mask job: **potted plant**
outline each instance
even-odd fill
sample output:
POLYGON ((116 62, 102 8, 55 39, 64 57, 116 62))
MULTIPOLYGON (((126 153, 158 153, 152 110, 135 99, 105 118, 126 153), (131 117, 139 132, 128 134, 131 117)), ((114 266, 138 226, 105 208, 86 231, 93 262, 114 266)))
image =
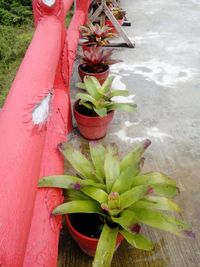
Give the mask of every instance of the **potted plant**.
MULTIPOLYGON (((120 25, 122 25, 124 21, 124 16, 125 18, 126 13, 121 7, 117 7, 111 6, 109 7, 112 13, 120 25)), ((107 18, 105 21, 105 25, 109 26, 112 29, 111 32, 116 33, 117 33, 117 32, 112 22, 107 18)))
MULTIPOLYGON (((89 142, 89 156, 90 160, 83 155, 80 151, 75 149, 71 144, 66 144, 65 147, 60 146, 60 149, 77 174, 76 176, 69 175, 51 176, 40 179, 39 183, 39 187, 56 187, 66 189, 70 200, 65 203, 60 205, 53 210, 53 215, 68 214, 72 214, 71 216, 67 217, 70 232, 83 250, 91 256, 94 249, 90 243, 88 252, 88 237, 81 233, 77 233, 77 229, 73 230, 78 224, 82 227, 83 221, 78 217, 73 218, 73 214, 81 214, 83 217, 89 214, 94 214, 99 219, 101 227, 99 238, 93 263, 93 267, 109 267, 116 248, 117 238, 119 243, 124 238, 130 244, 136 248, 149 251, 153 249, 153 243, 146 237, 140 233, 140 229, 143 225, 147 225, 156 228, 181 236, 195 237, 189 226, 181 220, 167 213, 172 212, 180 213, 180 209, 178 205, 171 200, 179 191, 174 180, 163 173, 157 172, 141 173, 141 168, 144 162, 142 155, 146 148, 152 143, 147 139, 139 143, 126 155, 121 160, 119 156, 118 147, 114 144, 108 144, 106 147, 97 142, 89 142)), ((86 224, 90 228, 97 223, 93 219, 86 224)))
POLYGON ((88 25, 80 26, 80 28, 81 34, 83 38, 87 40, 88 41, 83 42, 82 46, 83 50, 88 50, 90 46, 105 46, 109 44, 109 40, 117 36, 117 34, 111 32, 112 30, 113 29, 106 25, 105 25, 101 27, 98 23, 94 24, 93 23, 89 21, 87 24, 88 25))
POLYGON ((81 89, 85 90, 85 93, 78 93, 76 96, 77 100, 74 105, 73 109, 75 118, 77 122, 78 128, 81 134, 86 138, 90 140, 94 140, 99 139, 105 136, 108 126, 112 119, 114 114, 114 110, 118 109, 119 110, 133 112, 136 107, 136 103, 117 103, 113 101, 113 96, 128 96, 128 90, 111 90, 112 83, 114 78, 113 76, 108 77, 105 82, 101 85, 99 81, 95 77, 89 76, 85 76, 83 84, 80 82, 75 85, 81 89))
POLYGON ((121 61, 122 60, 115 60, 111 58, 112 52, 113 50, 102 48, 104 47, 98 46, 100 47, 95 46, 91 46, 88 50, 84 51, 80 56, 82 59, 83 63, 79 64, 78 68, 79 76, 83 82, 83 78, 87 75, 96 77, 101 84, 106 80, 109 74, 109 65, 114 64, 121 61))

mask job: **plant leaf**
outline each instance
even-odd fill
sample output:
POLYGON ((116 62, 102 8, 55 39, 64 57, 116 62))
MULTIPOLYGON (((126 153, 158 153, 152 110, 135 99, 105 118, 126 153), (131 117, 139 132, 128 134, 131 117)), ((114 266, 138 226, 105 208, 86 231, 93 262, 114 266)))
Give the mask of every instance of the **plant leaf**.
POLYGON ((187 224, 182 221, 175 218, 176 217, 169 216, 159 211, 155 211, 151 209, 151 210, 143 208, 134 208, 133 211, 136 215, 139 221, 140 222, 150 226, 173 233, 179 236, 183 236, 184 235, 184 231, 190 230, 190 228, 187 224))
POLYGON ((146 250, 147 251, 151 251, 153 248, 154 247, 153 244, 149 239, 144 236, 140 234, 132 233, 132 234, 124 230, 121 230, 120 232, 124 237, 129 244, 138 249, 146 250))
POLYGON ((67 143, 62 151, 63 154, 65 158, 69 161, 72 166, 79 174, 85 178, 90 179, 97 180, 97 179, 94 174, 95 174, 95 171, 93 166, 91 162, 79 151, 73 148, 73 147, 71 144, 67 143))
POLYGON ((100 206, 98 203, 98 202, 91 200, 74 200, 60 205, 54 209, 52 213, 55 215, 61 214, 78 213, 93 213, 102 214, 102 211, 100 206))
POLYGON ((112 83, 115 77, 113 76, 109 76, 102 85, 101 88, 101 92, 102 94, 106 94, 110 91, 112 83))
POLYGON ((86 90, 86 88, 85 84, 81 82, 77 82, 76 84, 76 88, 77 87, 81 89, 86 90))
POLYGON ((137 186, 126 192, 120 195, 120 206, 121 210, 122 210, 130 206, 136 202, 137 201, 141 199, 145 196, 147 192, 148 186, 144 185, 140 185, 142 186, 137 186))
POLYGON ((105 224, 104 226, 98 242, 97 248, 92 267, 110 267, 114 252, 115 252, 117 235, 118 233, 118 228, 111 228, 105 224))
MULTIPOLYGON (((120 168, 121 172, 127 169, 128 167, 136 162, 137 163, 141 161, 141 157, 144 152, 148 147, 151 143, 152 142, 148 139, 146 139, 142 141, 135 145, 135 147, 121 160, 120 164, 120 168)), ((139 174, 139 169, 138 172, 139 174)))
POLYGON ((134 225, 138 223, 138 219, 136 215, 132 210, 127 209, 123 211, 122 211, 119 217, 113 217, 112 215, 112 219, 115 223, 119 223, 118 224, 127 231, 131 233, 135 233, 134 227, 136 226, 134 225))
POLYGON ((97 79, 95 77, 89 76, 85 76, 84 79, 84 83, 86 87, 86 89, 90 96, 91 95, 95 100, 100 100, 98 99, 102 98, 102 94, 98 93, 100 92, 98 91, 101 86, 97 79))
POLYGON ((97 102, 93 97, 88 94, 82 93, 78 93, 76 96, 76 98, 84 101, 88 101, 91 102, 95 107, 97 104, 97 102))
POLYGON ((110 96, 111 98, 115 96, 128 96, 129 94, 127 90, 112 90, 110 96))
POLYGON ((108 108, 108 111, 115 110, 119 110, 129 112, 131 112, 135 111, 135 110, 137 106, 135 103, 116 103, 112 102, 108 108))
POLYGON ((152 187, 153 191, 161 196, 169 198, 173 198, 174 197, 179 193, 179 189, 175 186, 170 184, 158 183, 159 184, 154 184, 150 187, 152 187))
POLYGON ((82 192, 87 195, 101 204, 108 201, 108 194, 103 190, 99 188, 96 188, 92 186, 88 186, 81 189, 82 192))
POLYGON ((148 185, 160 184, 163 183, 175 186, 176 185, 176 181, 172 179, 166 175, 162 173, 158 172, 150 172, 145 174, 136 176, 132 181, 132 186, 141 185, 143 184, 148 185))
POLYGON ((130 189, 132 184, 132 180, 140 173, 142 159, 142 155, 147 147, 151 144, 151 140, 146 139, 136 145, 132 151, 131 151, 121 160, 120 165, 120 169, 121 173, 119 179, 117 179, 113 186, 112 191, 116 191, 120 193, 126 192, 126 191, 130 189))
POLYGON ((163 197, 151 196, 147 196, 142 200, 140 200, 133 204, 133 207, 136 208, 141 208, 154 209, 163 210, 179 212, 180 213, 181 211, 179 207, 176 203, 172 201, 167 198, 163 197))
POLYGON ((93 200, 88 196, 86 195, 82 192, 77 190, 69 189, 68 191, 67 189, 66 196, 67 200, 71 201, 74 200, 93 200))
POLYGON ((91 141, 89 144, 91 157, 96 170, 96 175, 101 182, 103 182, 105 178, 104 166, 105 156, 105 150, 104 146, 100 143, 95 141, 91 141))
POLYGON ((106 148, 106 153, 105 157, 104 168, 106 180, 107 192, 110 192, 113 184, 114 183, 116 179, 118 179, 120 172, 120 164, 118 152, 118 148, 117 148, 116 144, 108 144, 106 148))
POLYGON ((107 109, 105 108, 94 108, 94 110, 97 114, 98 115, 101 117, 103 117, 107 115, 107 109))
POLYGON ((43 178, 39 180, 38 186, 41 187, 51 187, 67 189, 72 189, 79 190, 83 187, 87 185, 95 185, 95 183, 94 181, 89 179, 85 180, 79 178, 74 176, 64 175, 54 175, 56 176, 51 176, 43 177, 43 178))

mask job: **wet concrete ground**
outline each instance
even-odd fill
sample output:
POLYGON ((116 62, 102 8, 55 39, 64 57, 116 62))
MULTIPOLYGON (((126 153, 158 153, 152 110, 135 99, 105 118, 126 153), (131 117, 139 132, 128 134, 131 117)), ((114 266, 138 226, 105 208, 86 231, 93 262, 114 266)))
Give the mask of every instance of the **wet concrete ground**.
MULTIPOLYGON (((139 139, 148 138, 152 139, 152 144, 146 153, 144 171, 150 171, 154 170, 161 171, 175 178, 181 190, 181 194, 177 198, 177 202, 181 205, 183 217, 186 221, 190 222, 196 235, 196 240, 183 239, 149 228, 144 230, 156 243, 155 252, 149 253, 137 250, 129 246, 124 242, 117 251, 113 260, 112 267, 165 267, 200 267, 200 236, 199 232, 200 216, 200 85, 200 0, 140 0, 136 1, 128 0, 122 0, 128 18, 132 21, 132 27, 124 28, 128 34, 136 43, 136 49, 122 48, 116 49, 114 56, 124 61, 112 66, 112 72, 116 77, 113 87, 121 89, 126 87, 134 100, 138 105, 137 111, 132 114, 116 112, 114 119, 108 133, 103 142, 113 141, 119 144, 121 153, 128 151, 139 139)), ((68 267, 91 266, 92 260, 83 254, 63 229, 61 236, 59 261, 58 266, 68 267)), ((72 97, 77 92, 74 85, 78 78, 76 64, 72 84, 72 97)), ((82 137, 74 138, 76 131, 71 136, 71 142, 80 142, 81 146, 85 146, 86 142, 82 137)))

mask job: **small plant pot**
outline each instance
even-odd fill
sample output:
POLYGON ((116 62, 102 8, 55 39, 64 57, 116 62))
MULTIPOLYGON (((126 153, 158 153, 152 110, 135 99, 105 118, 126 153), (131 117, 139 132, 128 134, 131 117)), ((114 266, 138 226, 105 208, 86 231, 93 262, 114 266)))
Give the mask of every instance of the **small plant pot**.
POLYGON ((77 122, 78 128, 80 132, 86 139, 91 140, 96 140, 104 137, 105 136, 109 125, 114 115, 114 111, 108 113, 106 116, 102 117, 96 115, 90 114, 90 110, 83 106, 84 105, 79 105, 79 100, 75 102, 73 110, 74 112, 74 116, 77 122))
MULTIPOLYGON (((118 35, 118 32, 111 21, 108 19, 105 20, 105 25, 106 25, 112 28, 111 32, 113 33, 117 33, 118 35)), ((118 20, 117 20, 120 26, 121 25, 122 25, 124 21, 124 19, 120 19, 118 20)))
POLYGON ((100 67, 98 68, 96 68, 96 70, 89 65, 82 63, 84 64, 80 64, 78 68, 79 75, 82 81, 86 75, 96 77, 101 84, 106 80, 109 74, 110 68, 109 70, 109 65, 102 64, 98 66, 100 67))
MULTIPOLYGON (((66 215, 66 221, 68 228, 69 232, 73 238, 77 243, 83 252, 92 257, 94 257, 99 239, 97 238, 90 237, 80 232, 72 225, 71 220, 69 215, 66 215)), ((116 245, 116 249, 118 248, 122 241, 124 239, 122 235, 119 234, 117 238, 116 245)), ((94 221, 92 218, 91 221, 88 222, 88 226, 93 225, 94 221)), ((83 222, 81 218, 77 218, 76 220, 78 220, 82 223, 83 222)), ((92 215, 97 216, 96 214, 91 214, 90 216, 92 215)))

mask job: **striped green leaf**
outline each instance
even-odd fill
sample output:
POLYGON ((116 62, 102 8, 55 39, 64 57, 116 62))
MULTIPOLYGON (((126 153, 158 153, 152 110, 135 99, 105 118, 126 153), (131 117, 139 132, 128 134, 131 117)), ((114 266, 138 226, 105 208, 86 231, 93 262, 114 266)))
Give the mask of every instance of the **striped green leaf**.
POLYGON ((113 80, 114 80, 114 76, 109 76, 105 81, 101 87, 101 93, 103 94, 107 94, 110 90, 113 80))
MULTIPOLYGON (((131 165, 135 165, 133 164, 137 163, 141 161, 141 157, 145 150, 151 143, 152 142, 148 139, 147 139, 145 140, 144 140, 135 145, 135 147, 121 160, 120 164, 120 168, 121 172, 127 169, 131 165)), ((139 174, 139 169, 138 172, 139 174)))
POLYGON ((134 208, 133 211, 137 217, 140 223, 143 223, 152 227, 156 228, 173 233, 179 236, 183 236, 185 231, 191 230, 190 229, 190 228, 187 224, 180 220, 175 218, 176 217, 169 216, 159 211, 151 210, 143 208, 134 208))
POLYGON ((137 186, 128 191, 127 191, 120 195, 120 206, 121 210, 122 210, 132 205, 137 201, 141 199, 145 196, 147 192, 148 186, 144 185, 140 185, 142 186, 137 186))
POLYGON ((134 203, 133 207, 136 208, 156 209, 161 210, 180 212, 178 213, 182 212, 181 211, 178 205, 174 202, 168 199, 169 198, 154 196, 146 196, 144 199, 140 200, 135 203, 134 203))
POLYGON ((105 202, 107 202, 108 198, 108 194, 103 190, 99 188, 96 188, 92 186, 88 186, 81 189, 81 191, 85 194, 89 196, 100 203, 101 204, 105 202))
POLYGON ((107 192, 110 192, 113 184, 114 183, 116 179, 118 179, 120 172, 120 167, 119 163, 120 163, 118 152, 118 148, 117 148, 116 144, 109 144, 108 146, 107 144, 106 150, 104 166, 105 175, 107 188, 107 192))
POLYGON ((174 186, 176 185, 176 184, 175 180, 172 179, 166 175, 162 173, 158 172, 150 172, 145 174, 136 176, 132 181, 132 186, 141 185, 151 185, 164 183, 167 184, 174 186))
POLYGON ((139 223, 138 222, 138 219, 136 215, 132 210, 127 209, 123 211, 122 211, 119 217, 113 217, 112 215, 112 220, 116 223, 118 223, 123 228, 127 231, 131 233, 135 232, 134 231, 135 224, 139 223))
POLYGON ((84 178, 90 179, 97 180, 95 176, 95 170, 91 162, 79 151, 73 148, 73 147, 71 144, 67 143, 62 151, 62 152, 67 160, 68 160, 74 169, 84 178))
POLYGON ((56 215, 61 214, 78 213, 94 213, 101 214, 102 211, 100 206, 96 201, 90 200, 74 200, 60 205, 53 210, 53 214, 56 215))
POLYGON ((72 189, 79 190, 83 187, 89 185, 95 185, 95 183, 94 181, 89 179, 85 180, 79 178, 74 176, 64 175, 54 175, 56 176, 51 176, 43 177, 43 178, 39 180, 38 186, 41 187, 51 187, 67 189, 72 189))
POLYGON ((103 145, 101 143, 93 141, 89 143, 90 148, 90 152, 92 160, 96 170, 96 175, 101 182, 103 182, 105 177, 104 167, 105 155, 105 149, 103 145))
POLYGON ((138 249, 146 250, 147 251, 151 251, 153 248, 154 247, 152 241, 147 238, 144 236, 140 234, 132 233, 132 234, 126 231, 127 230, 123 230, 119 232, 124 236, 124 237, 129 244, 138 249))
POLYGON ((97 248, 92 267, 110 267, 114 252, 115 252, 117 235, 118 233, 118 228, 111 228, 105 224, 102 231, 100 238, 98 242, 97 248))

